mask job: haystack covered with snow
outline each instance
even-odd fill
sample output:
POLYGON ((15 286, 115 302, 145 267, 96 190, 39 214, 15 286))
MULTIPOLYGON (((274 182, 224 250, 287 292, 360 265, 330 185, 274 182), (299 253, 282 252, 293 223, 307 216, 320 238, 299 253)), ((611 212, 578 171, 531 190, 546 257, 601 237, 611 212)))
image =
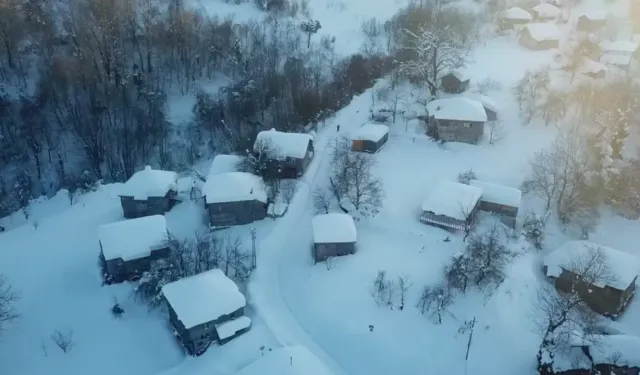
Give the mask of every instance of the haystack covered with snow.
POLYGON ((388 126, 380 124, 373 124, 366 124, 356 130, 351 134, 352 142, 352 151, 364 151, 374 153, 378 151, 388 140, 389 128, 388 126))
POLYGON ((230 172, 234 172, 238 170, 238 166, 244 159, 244 157, 237 155, 222 154, 215 156, 210 167, 209 171, 208 176, 230 172))
POLYGON ((267 194, 265 185, 261 177, 245 172, 225 172, 227 173, 215 174, 209 176, 203 188, 203 193, 207 204, 248 201, 257 201, 267 203, 267 194))
POLYGON ((590 242, 581 240, 582 241, 569 241, 543 258, 547 276, 557 278, 565 271, 573 273, 580 272, 579 266, 583 265, 586 260, 593 256, 593 251, 601 251, 606 261, 605 265, 612 277, 600 280, 595 280, 593 285, 601 288, 608 287, 620 290, 626 290, 634 283, 640 270, 640 265, 639 258, 631 254, 590 242))
POLYGON ((168 235, 165 217, 161 215, 156 215, 122 221, 99 226, 97 235, 105 261, 120 259, 127 261, 148 257, 152 251, 167 247, 168 235))
POLYGON ((301 133, 289 133, 272 130, 262 131, 258 133, 253 149, 255 153, 265 152, 269 158, 280 160, 291 158, 301 159, 305 157, 307 153, 309 145, 313 140, 312 135, 301 133))
POLYGON ((135 173, 123 186, 120 193, 121 196, 133 197, 136 200, 145 200, 151 197, 165 197, 169 191, 177 191, 177 183, 178 177, 177 173, 171 171, 157 170, 152 169, 151 166, 146 166, 143 170, 135 173))
POLYGON ((500 16, 501 20, 506 21, 516 21, 520 23, 524 23, 531 22, 533 18, 531 14, 525 10, 519 7, 512 7, 501 12, 500 16))
POLYGON ((438 99, 427 103, 427 109, 429 116, 433 116, 435 119, 442 120, 469 121, 470 122, 487 122, 487 115, 481 102, 465 97, 452 97, 450 98, 438 99))
POLYGON ((219 269, 214 269, 167 284, 162 287, 162 293, 177 317, 186 330, 202 324, 215 321, 223 316, 233 314, 246 306, 246 300, 244 296, 239 290, 236 284, 219 269))
POLYGON ((561 9, 549 3, 543 3, 534 7, 533 10, 536 19, 541 20, 551 20, 559 17, 562 13, 561 9))
POLYGON ((356 229, 353 218, 350 215, 341 213, 332 213, 328 214, 324 214, 313 217, 312 221, 314 241, 316 243, 353 243, 357 240, 356 229))
POLYGON ((236 375, 333 375, 323 362, 311 353, 306 347, 297 345, 275 349, 267 353, 254 362, 241 369, 236 375))

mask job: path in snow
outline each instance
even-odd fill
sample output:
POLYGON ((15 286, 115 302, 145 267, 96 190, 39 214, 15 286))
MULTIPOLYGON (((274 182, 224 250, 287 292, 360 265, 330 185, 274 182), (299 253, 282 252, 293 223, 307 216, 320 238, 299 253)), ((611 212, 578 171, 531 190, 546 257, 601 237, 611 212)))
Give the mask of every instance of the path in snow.
POLYGON ((331 148, 328 143, 337 135, 342 135, 353 129, 357 128, 366 121, 371 96, 368 91, 354 98, 350 105, 338 113, 335 118, 315 137, 316 154, 306 173, 299 181, 297 191, 287 213, 268 236, 258 244, 258 266, 249 285, 249 298, 259 315, 279 342, 283 345, 302 344, 320 359, 337 375, 346 375, 345 371, 319 346, 298 321, 292 312, 282 292, 283 286, 290 280, 284 275, 302 267, 311 267, 311 237, 310 222, 313 211, 311 192, 320 184, 325 183, 328 175, 331 148), (336 124, 341 126, 341 132, 336 134, 336 124))

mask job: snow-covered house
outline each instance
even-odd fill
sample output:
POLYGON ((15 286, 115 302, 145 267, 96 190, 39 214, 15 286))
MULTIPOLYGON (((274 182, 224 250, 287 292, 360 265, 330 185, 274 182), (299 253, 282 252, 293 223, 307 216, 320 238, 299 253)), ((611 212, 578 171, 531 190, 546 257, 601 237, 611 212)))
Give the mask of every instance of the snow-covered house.
POLYGON ((152 169, 150 166, 146 166, 143 170, 136 172, 122 187, 120 194, 121 204, 125 219, 133 218, 152 215, 161 215, 170 210, 177 201, 177 181, 178 177, 177 173, 171 171, 157 170, 152 169))
POLYGON ((321 262, 331 257, 348 255, 356 252, 356 229, 352 216, 341 213, 329 213, 315 216, 312 221, 314 244, 313 250, 315 263, 321 262))
POLYGON ((427 126, 427 134, 437 140, 477 144, 482 137, 484 130, 484 126, 487 120, 487 115, 481 102, 469 98, 461 96, 434 100, 427 104, 428 119, 427 126))
POLYGON ((244 157, 237 155, 224 154, 220 154, 215 156, 210 167, 209 171, 208 176, 224 173, 233 172, 238 171, 238 166, 244 161, 244 157))
POLYGON ((549 254, 544 259, 544 269, 546 276, 553 280, 557 289, 562 292, 577 292, 586 304, 597 313, 613 317, 623 311, 635 292, 635 285, 640 269, 639 259, 634 255, 586 241, 569 241, 549 254), (579 275, 589 266, 591 262, 597 263, 600 274, 579 275))
POLYGON ((289 133, 272 130, 258 132, 253 148, 254 156, 261 162, 260 168, 271 174, 284 178, 294 178, 302 176, 310 162, 314 154, 313 135, 302 133, 289 133))
POLYGON ((376 153, 386 143, 388 139, 389 127, 381 124, 366 124, 356 130, 352 135, 352 151, 359 151, 372 153, 376 153))
POLYGON ((597 373, 603 375, 640 375, 640 337, 624 334, 593 334, 586 336, 576 334, 570 341, 567 350, 559 351, 554 358, 552 368, 557 375, 570 375, 593 374, 594 366, 597 373))
POLYGON ((603 43, 601 47, 602 50, 602 54, 600 58, 600 62, 608 65, 617 67, 626 70, 630 68, 633 61, 635 61, 638 55, 639 48, 639 44, 632 41, 627 41, 622 40, 609 43, 603 43))
POLYGON ((459 71, 452 71, 445 75, 441 79, 441 87, 444 92, 457 94, 465 91, 468 89, 470 82, 470 77, 466 76, 466 75, 459 71))
POLYGON ((583 32, 592 32, 597 30, 605 26, 607 22, 607 14, 603 12, 588 12, 579 16, 576 23, 576 30, 583 32))
POLYGON ((549 3, 542 3, 532 8, 534 19, 537 21, 549 21, 554 20, 561 16, 562 12, 559 8, 549 3))
POLYGON ((522 195, 520 190, 512 187, 490 183, 478 180, 471 180, 470 185, 480 188, 482 191, 479 208, 480 210, 490 212, 498 215, 502 221, 511 228, 515 228, 522 195))
POLYGON ((560 33, 557 27, 551 23, 531 23, 523 27, 519 34, 518 40, 521 45, 531 50, 547 50, 559 47, 560 33))
POLYGON ((464 230, 475 215, 479 207, 479 203, 482 195, 482 190, 477 187, 450 181, 444 181, 435 186, 423 203, 421 209, 420 221, 425 224, 443 228, 458 230, 464 230))
POLYGON ((504 29, 514 28, 522 26, 534 20, 531 14, 525 10, 519 7, 513 7, 500 12, 500 28, 504 29))
POLYGON ((266 218, 268 205, 266 188, 261 177, 245 172, 228 172, 210 175, 203 187, 203 194, 211 226, 222 227, 246 224, 266 218))
POLYGON ((170 266, 171 249, 169 245, 166 221, 164 215, 154 215, 107 224, 99 227, 97 233, 100 249, 99 257, 105 284, 117 283, 138 278, 144 272, 170 266))
POLYGON ((491 97, 475 93, 471 93, 467 94, 465 92, 465 96, 469 97, 470 99, 475 100, 481 103, 484 108, 487 117, 487 121, 497 121, 500 112, 499 107, 495 101, 491 97))
POLYGON ((162 293, 168 305, 171 324, 185 349, 192 355, 199 355, 205 352, 210 344, 216 341, 222 344, 249 330, 251 325, 251 320, 243 314, 246 303, 245 297, 239 290, 236 284, 219 269, 214 269, 167 284, 162 287, 162 293))
POLYGON ((235 375, 334 375, 323 362, 314 355, 305 346, 296 345, 276 349, 268 352, 257 360, 238 371, 235 375))
POLYGON ((582 65, 579 70, 581 74, 594 79, 601 79, 605 77, 608 70, 607 66, 601 63, 592 60, 586 59, 582 65))

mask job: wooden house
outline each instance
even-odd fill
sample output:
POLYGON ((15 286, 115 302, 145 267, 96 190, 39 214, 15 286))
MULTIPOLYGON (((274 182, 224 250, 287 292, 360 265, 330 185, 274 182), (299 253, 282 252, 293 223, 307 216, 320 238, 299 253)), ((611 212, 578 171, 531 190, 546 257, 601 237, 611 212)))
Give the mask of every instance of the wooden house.
POLYGON ((501 12, 499 18, 499 22, 500 28, 504 30, 509 29, 516 29, 521 27, 533 21, 533 16, 525 10, 519 7, 512 7, 501 12))
POLYGON ((458 94, 463 92, 467 90, 469 86, 470 82, 470 78, 458 71, 452 71, 445 75, 441 79, 441 86, 443 91, 447 93, 458 94))
POLYGON ((352 151, 356 151, 373 153, 377 153, 380 149, 388 140, 389 127, 381 124, 365 124, 354 132, 352 135, 352 151))
POLYGON ((484 107, 479 101, 464 97, 450 97, 452 98, 438 99, 427 103, 428 120, 427 125, 427 134, 435 139, 450 142, 460 142, 473 144, 477 144, 483 136, 484 130, 484 126, 488 119, 484 107))
POLYGON ((118 283, 139 278, 145 272, 152 270, 170 267, 171 250, 169 245, 166 221, 164 215, 154 215, 103 225, 98 228, 98 238, 100 249, 99 259, 105 284, 118 283))
POLYGON ((478 209, 482 192, 480 188, 455 182, 445 181, 436 185, 422 205, 421 210, 420 222, 445 229, 460 230, 464 230, 473 219, 478 209))
POLYGON ((533 16, 534 20, 541 22, 552 21, 558 19, 562 15, 562 11, 557 7, 549 3, 542 3, 532 8, 533 16))
POLYGON ((315 216, 312 220, 313 233, 314 241, 313 254, 315 262, 321 262, 331 257, 348 255, 356 253, 356 229, 353 219, 350 215, 341 213, 329 213, 315 216))
POLYGON ((214 174, 209 176, 203 188, 203 194, 211 225, 215 227, 223 227, 246 224, 266 218, 268 205, 266 187, 261 177, 246 172, 226 172, 228 173, 214 174))
POLYGON ((569 339, 568 347, 558 351, 554 357, 552 368, 555 375, 591 375, 595 373, 601 375, 640 375, 640 337, 623 333, 577 333, 569 339))
POLYGON ((576 30, 582 32, 593 32, 598 30, 602 28, 606 25, 607 21, 607 17, 606 13, 598 12, 588 12, 590 13, 585 13, 579 16, 576 23, 576 30))
POLYGON ((199 355, 205 352, 211 343, 216 342, 223 344, 249 330, 251 326, 251 319, 245 316, 246 299, 234 282, 230 279, 219 269, 214 269, 167 284, 162 287, 162 293, 168 305, 170 321, 176 335, 187 352, 192 355, 199 355))
POLYGON ((521 45, 531 50, 547 50, 559 47, 560 33, 555 25, 550 23, 530 23, 523 27, 519 34, 518 40, 521 45))
POLYGON ((312 159, 314 154, 313 138, 310 134, 300 133, 290 133, 282 132, 273 129, 259 132, 254 143, 253 152, 257 159, 266 161, 267 173, 272 174, 281 178, 296 178, 302 176, 312 159))
POLYGON ((144 170, 136 172, 123 186, 120 194, 121 204, 125 219, 154 215, 162 215, 171 209, 177 201, 177 182, 178 176, 175 172, 159 170, 153 170, 150 166, 146 166, 144 170))
POLYGON ((515 228, 522 195, 521 191, 518 189, 477 180, 471 180, 470 185, 480 188, 482 191, 479 208, 480 210, 492 213, 498 215, 503 223, 511 228, 515 228))
POLYGON ((636 256, 586 241, 569 241, 549 254, 544 259, 544 267, 546 275, 554 282, 556 288, 561 292, 568 293, 575 290, 587 305, 594 311, 603 315, 615 317, 623 311, 635 293, 635 284, 638 276, 639 262, 636 256), (577 274, 583 271, 579 268, 587 259, 594 258, 594 252, 601 252, 606 263, 602 265, 611 275, 586 281, 577 274))

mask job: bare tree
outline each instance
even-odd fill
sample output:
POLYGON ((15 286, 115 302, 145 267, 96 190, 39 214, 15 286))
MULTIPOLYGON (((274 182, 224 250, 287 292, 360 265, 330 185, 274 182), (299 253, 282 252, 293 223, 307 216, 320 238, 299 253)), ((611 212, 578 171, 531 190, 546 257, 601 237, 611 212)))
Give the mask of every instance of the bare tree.
POLYGON ((321 213, 328 214, 331 207, 332 200, 330 192, 326 189, 321 188, 317 188, 313 194, 314 206, 316 213, 321 213))
POLYGON ((489 132, 488 136, 489 144, 494 144, 500 140, 505 137, 505 132, 504 123, 498 119, 494 121, 490 121, 487 123, 489 132))
POLYGON ((431 317, 435 319, 438 324, 441 324, 445 314, 452 315, 450 311, 448 310, 452 303, 453 303, 454 297, 449 288, 443 284, 440 284, 433 286, 428 285, 424 287, 418 301, 417 306, 421 313, 424 314, 429 313, 431 317))
POLYGON ((501 284, 506 276, 505 270, 510 261, 514 258, 515 254, 506 247, 496 225, 489 231, 482 234, 471 236, 466 250, 470 259, 471 269, 466 270, 471 276, 477 287, 484 288, 489 287, 495 289, 501 284))
POLYGON ((460 214, 464 219, 463 230, 464 234, 463 241, 466 241, 469 236, 477 226, 480 220, 480 218, 476 211, 474 206, 466 206, 460 203, 460 214))
POLYGON ((445 280, 447 284, 447 287, 455 289, 465 293, 470 282, 472 266, 472 261, 467 251, 463 251, 453 256, 453 262, 445 268, 445 280))
POLYGON ((564 350, 573 338, 589 341, 597 340, 597 335, 590 335, 596 330, 600 317, 587 306, 583 296, 588 295, 591 285, 610 282, 614 278, 608 266, 606 255, 601 248, 595 246, 588 248, 586 252, 578 253, 565 268, 573 273, 572 283, 560 293, 550 286, 541 288, 536 302, 537 312, 534 321, 537 332, 540 336, 541 342, 537 356, 539 370, 551 369, 554 356, 557 352, 564 350))
POLYGON ((297 182, 296 180, 287 180, 283 184, 282 183, 280 188, 283 201, 288 205, 291 203, 295 195, 296 190, 297 182))
POLYGON ((321 28, 321 23, 317 20, 308 20, 303 22, 302 22, 300 26, 301 30, 307 35, 307 48, 310 48, 310 40, 312 35, 317 33, 321 28))
POLYGON ((565 60, 564 69, 570 73, 570 84, 572 84, 574 80, 575 76, 584 63, 585 61, 585 52, 583 47, 584 45, 582 39, 574 43, 569 43, 566 47, 566 49, 563 54, 565 60))
POLYGON ((362 49, 366 57, 371 57, 380 53, 381 51, 381 42, 380 38, 382 33, 383 26, 377 19, 373 18, 363 22, 361 26, 361 30, 365 37, 365 41, 363 43, 362 49))
POLYGON ((7 323, 10 323, 19 317, 19 315, 15 309, 15 304, 20 298, 17 292, 15 292, 4 276, 0 275, 0 334, 7 323))
POLYGON ((394 297, 396 293, 396 288, 395 283, 387 278, 386 271, 378 271, 377 275, 373 282, 371 292, 372 297, 378 306, 382 306, 386 305, 393 308, 392 303, 394 297))
POLYGON ((541 105, 542 116, 544 120, 546 125, 551 125, 549 124, 557 125, 559 121, 565 117, 567 109, 567 95, 560 91, 550 90, 547 94, 541 105))
POLYGON ((64 333, 60 331, 55 331, 51 334, 50 338, 64 353, 68 353, 74 346, 73 335, 73 331, 69 331, 64 333))
POLYGON ((514 94, 520 109, 525 116, 526 123, 530 123, 533 118, 538 114, 545 94, 548 88, 550 80, 549 75, 549 68, 545 68, 537 71, 527 71, 522 79, 518 82, 514 88, 514 94))
POLYGON ((402 275, 404 276, 398 276, 397 286, 399 294, 399 304, 398 308, 401 312, 403 310, 405 306, 406 294, 411 287, 412 285, 409 276, 402 275))
POLYGON ((523 224, 523 233, 526 239, 538 250, 542 249, 545 236, 545 232, 544 230, 546 225, 545 220, 534 212, 530 212, 526 214, 524 223, 523 224))

